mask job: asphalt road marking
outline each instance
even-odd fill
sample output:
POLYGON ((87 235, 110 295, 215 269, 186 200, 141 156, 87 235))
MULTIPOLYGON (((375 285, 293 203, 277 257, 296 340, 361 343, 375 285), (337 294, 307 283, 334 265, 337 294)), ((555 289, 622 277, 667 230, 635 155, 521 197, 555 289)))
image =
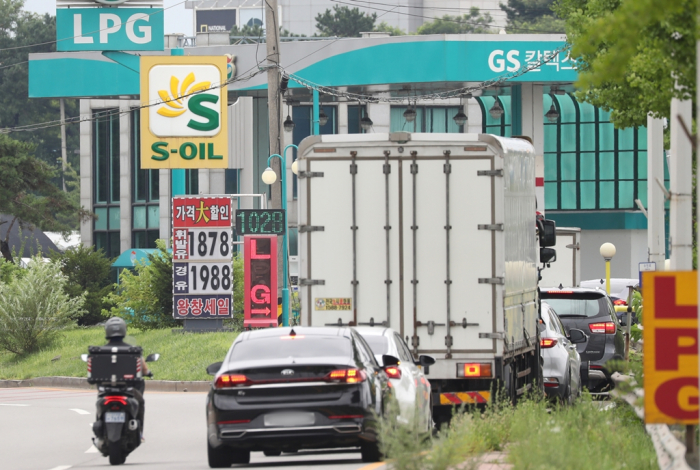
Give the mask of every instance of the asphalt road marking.
POLYGON ((93 445, 84 453, 97 453, 100 451, 93 445))
POLYGON ((71 468, 71 466, 58 466, 51 469, 49 470, 67 470, 71 468))
POLYGON ((31 405, 26 404, 4 404, 0 403, 0 406, 5 406, 22 407, 27 407, 31 405))
POLYGON ((75 412, 81 415, 90 415, 91 413, 87 411, 80 409, 70 409, 70 410, 75 412))

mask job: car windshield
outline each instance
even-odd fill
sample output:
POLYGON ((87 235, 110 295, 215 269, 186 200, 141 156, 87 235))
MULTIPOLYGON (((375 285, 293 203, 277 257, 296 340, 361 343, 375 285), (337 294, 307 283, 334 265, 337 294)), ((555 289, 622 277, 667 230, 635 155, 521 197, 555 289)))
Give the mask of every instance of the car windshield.
POLYGON ((386 354, 388 351, 388 340, 385 336, 371 335, 363 335, 363 337, 372 349, 373 354, 380 356, 386 354))
POLYGON ((334 336, 299 335, 292 339, 288 336, 269 336, 261 338, 254 338, 235 343, 230 361, 261 360, 294 357, 298 358, 307 357, 353 357, 350 338, 334 336))
POLYGON ((608 312, 608 306, 605 297, 595 296, 597 297, 574 295, 557 295, 557 297, 547 297, 547 302, 556 312, 561 317, 568 317, 572 316, 585 317, 594 317, 604 313, 608 312))

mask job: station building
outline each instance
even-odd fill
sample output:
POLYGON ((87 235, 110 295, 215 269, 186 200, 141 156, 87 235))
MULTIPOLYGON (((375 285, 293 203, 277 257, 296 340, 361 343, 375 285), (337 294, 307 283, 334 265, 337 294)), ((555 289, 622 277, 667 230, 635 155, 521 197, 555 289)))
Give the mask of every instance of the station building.
MULTIPOLYGON (((282 145, 297 144, 313 133, 313 88, 320 88, 321 134, 410 131, 415 132, 489 133, 504 136, 524 135, 532 137, 538 157, 538 207, 561 226, 582 228, 581 249, 581 279, 599 278, 604 272, 604 263, 597 251, 602 242, 613 242, 618 248, 612 267, 612 277, 636 277, 638 262, 647 260, 646 219, 634 202, 638 198, 646 207, 646 128, 614 130, 607 111, 576 101, 572 93, 577 74, 566 51, 531 71, 460 98, 439 99, 434 95, 506 77, 566 46, 563 35, 451 35, 390 37, 374 33, 362 38, 285 42, 281 46, 281 67, 291 78, 282 99, 280 123, 288 117, 294 122, 293 129, 282 131, 282 145), (461 111, 467 118, 464 124, 453 119, 461 111), (414 112, 415 119, 406 119, 408 107, 414 112)), ((139 56, 123 52, 30 53, 30 97, 81 98, 80 151, 81 205, 93 211, 98 217, 81 225, 82 243, 104 249, 112 258, 131 248, 153 248, 157 238, 171 238, 171 170, 140 170, 139 56)), ((236 70, 228 87, 229 169, 185 171, 186 194, 251 194, 270 193, 261 179, 269 154, 267 79, 260 66, 265 63, 265 47, 256 44, 228 45, 228 35, 219 38, 208 32, 196 47, 185 47, 184 55, 230 55, 236 70)), ((288 158, 286 170, 290 233, 290 256, 297 255, 297 178, 291 171, 292 158, 288 158)), ((461 201, 464 215, 479 201, 461 201)), ((166 46, 177 47, 178 36, 166 36, 166 46)), ((253 207, 251 199, 240 199, 240 208, 253 207)), ((170 48, 162 52, 140 54, 171 55, 170 48)))

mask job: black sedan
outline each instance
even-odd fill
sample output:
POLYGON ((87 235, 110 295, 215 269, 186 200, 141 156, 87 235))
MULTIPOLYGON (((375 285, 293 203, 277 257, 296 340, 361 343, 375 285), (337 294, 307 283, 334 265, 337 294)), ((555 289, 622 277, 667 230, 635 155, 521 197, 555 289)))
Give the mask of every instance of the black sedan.
POLYGON ((350 328, 295 328, 274 328, 245 332, 236 338, 223 362, 210 365, 207 370, 215 379, 207 398, 208 458, 210 468, 228 468, 234 463, 249 463, 250 451, 262 451, 267 455, 278 455, 283 451, 293 452, 302 449, 360 447, 363 461, 378 461, 380 457, 377 440, 378 430, 377 415, 381 415, 388 391, 386 375, 375 359, 371 349, 360 335, 350 328))

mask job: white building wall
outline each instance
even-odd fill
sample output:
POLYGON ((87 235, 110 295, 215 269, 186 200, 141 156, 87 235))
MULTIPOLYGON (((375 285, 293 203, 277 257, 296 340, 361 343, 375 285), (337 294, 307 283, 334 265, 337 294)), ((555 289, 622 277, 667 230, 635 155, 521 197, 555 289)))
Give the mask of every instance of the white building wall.
MULTIPOLYGON (((88 120, 91 113, 90 100, 84 99, 80 99, 80 116, 81 120, 80 125, 80 204, 82 208, 92 212, 93 206, 93 186, 92 131, 92 123, 88 120)), ((80 225, 81 242, 84 246, 89 247, 93 245, 93 220, 91 218, 87 220, 81 220, 80 225)))
POLYGON ((605 278, 605 263, 599 252, 600 246, 604 243, 609 242, 614 244, 616 248, 616 254, 611 262, 611 278, 638 278, 638 263, 647 261, 648 257, 647 250, 647 230, 581 230, 581 280, 587 280, 605 278))

